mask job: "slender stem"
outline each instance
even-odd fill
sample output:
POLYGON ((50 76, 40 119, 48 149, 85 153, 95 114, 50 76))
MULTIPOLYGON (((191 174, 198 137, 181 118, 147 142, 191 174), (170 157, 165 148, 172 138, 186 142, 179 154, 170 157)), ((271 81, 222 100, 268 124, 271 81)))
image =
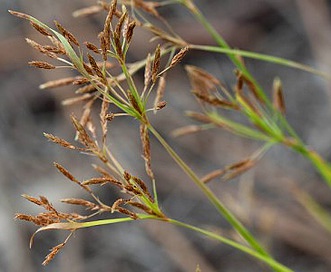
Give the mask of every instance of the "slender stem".
POLYGON ((299 143, 300 144, 292 146, 292 150, 293 149, 300 153, 311 161, 312 165, 317 169, 320 174, 324 179, 328 186, 331 188, 331 165, 326 162, 319 154, 312 150, 309 150, 306 146, 299 143))
POLYGON ((215 46, 203 45, 198 45, 193 44, 189 45, 190 50, 191 49, 218 53, 227 54, 229 58, 233 56, 240 56, 272 63, 281 65, 301 70, 314 74, 324 77, 326 79, 330 79, 330 75, 327 74, 306 65, 296 62, 279 57, 253 52, 243 50, 228 48, 224 48, 215 46))
MULTIPOLYGON (((243 252, 254 257, 267 264, 271 267, 276 271, 281 272, 294 272, 288 268, 276 261, 272 258, 239 243, 229 239, 217 234, 186 223, 169 218, 162 218, 152 215, 141 214, 137 214, 140 220, 156 220, 170 223, 174 225, 186 228, 204 235, 210 238, 220 242, 226 244, 243 252)), ((37 230, 35 234, 41 231, 54 229, 73 230, 92 227, 133 221, 135 219, 128 217, 122 218, 116 218, 104 219, 86 222, 55 223, 41 228, 37 230)))
POLYGON ((259 243, 253 236, 242 224, 224 205, 215 195, 199 178, 193 171, 180 157, 169 145, 157 131, 150 124, 148 127, 151 132, 158 140, 170 155, 182 169, 207 197, 211 203, 215 206, 219 213, 223 215, 224 217, 234 228, 255 250, 265 256, 270 256, 263 248, 259 243))
POLYGON ((166 220, 175 225, 189 229, 195 231, 215 240, 217 240, 223 243, 235 248, 252 256, 258 259, 267 264, 271 267, 276 271, 283 272, 294 272, 291 269, 281 264, 268 256, 267 256, 256 251, 248 247, 221 236, 209 231, 175 220, 171 219, 166 220))

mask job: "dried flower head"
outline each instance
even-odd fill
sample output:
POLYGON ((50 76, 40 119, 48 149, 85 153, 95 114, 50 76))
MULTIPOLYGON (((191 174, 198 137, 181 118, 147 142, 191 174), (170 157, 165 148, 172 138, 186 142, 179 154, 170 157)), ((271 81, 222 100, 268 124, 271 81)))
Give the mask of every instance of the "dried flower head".
POLYGON ((282 85, 280 79, 276 78, 274 81, 273 86, 273 104, 274 106, 280 113, 285 114, 286 110, 285 104, 285 100, 284 98, 282 85))
POLYGON ((27 63, 31 66, 32 66, 43 69, 48 69, 46 70, 54 69, 57 67, 47 62, 43 61, 31 61, 27 63))

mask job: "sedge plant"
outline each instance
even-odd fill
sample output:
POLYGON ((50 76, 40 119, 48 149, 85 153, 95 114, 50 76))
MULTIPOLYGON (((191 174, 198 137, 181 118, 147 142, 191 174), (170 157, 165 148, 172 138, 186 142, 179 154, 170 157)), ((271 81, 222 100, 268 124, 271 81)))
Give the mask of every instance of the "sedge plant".
POLYGON ((100 0, 96 5, 74 12, 75 17, 98 12, 106 12, 102 31, 98 35, 99 45, 88 42, 80 43, 75 36, 55 20, 55 28, 51 28, 30 15, 14 11, 10 13, 29 22, 38 32, 49 40, 50 44, 42 45, 30 39, 26 39, 28 44, 51 59, 53 63, 42 61, 33 61, 28 64, 38 68, 50 70, 65 66, 77 72, 77 76, 58 79, 40 85, 41 89, 70 85, 78 86, 76 97, 67 99, 63 103, 67 105, 84 102, 82 114, 79 118, 72 114, 71 118, 76 134, 77 144, 45 132, 45 137, 62 147, 94 156, 99 163, 93 165, 96 177, 85 180, 79 180, 66 168, 57 162, 53 164, 68 180, 76 184, 89 195, 89 199, 68 198, 60 200, 65 203, 84 207, 89 211, 88 215, 61 212, 43 196, 37 197, 22 195, 29 201, 44 208, 45 212, 35 215, 17 213, 16 218, 34 223, 39 227, 35 233, 47 230, 66 230, 70 233, 65 241, 54 247, 46 257, 43 264, 47 265, 65 245, 74 232, 79 229, 138 220, 155 220, 189 229, 232 247, 255 258, 268 266, 274 271, 292 271, 291 269, 278 262, 228 208, 208 186, 208 182, 216 178, 229 180, 253 167, 264 154, 275 144, 281 144, 290 148, 308 158, 316 168, 329 186, 331 186, 331 166, 315 152, 307 148, 286 120, 282 86, 280 79, 275 79, 273 89, 273 100, 269 98, 245 66, 243 57, 254 58, 303 70, 326 76, 310 67, 283 59, 240 50, 231 49, 226 42, 213 28, 191 0, 185 0, 152 2, 138 1, 118 1, 114 0, 109 3, 100 0), (166 106, 163 96, 165 90, 166 74, 181 61, 189 50, 198 50, 226 54, 236 66, 236 85, 234 90, 229 90, 214 76, 200 68, 192 65, 185 67, 192 86, 192 92, 201 106, 202 112, 187 112, 188 116, 203 123, 202 124, 178 129, 173 133, 177 136, 202 130, 220 127, 228 130, 234 134, 263 142, 263 146, 248 158, 244 160, 214 171, 201 178, 185 162, 170 145, 150 121, 150 114, 157 113, 166 106), (173 218, 162 210, 157 195, 157 179, 153 173, 150 137, 154 137, 164 149, 202 192, 222 217, 226 219, 241 238, 240 242, 205 229, 173 218), (149 182, 134 175, 121 164, 107 144, 108 128, 114 118, 123 118, 123 116, 131 117, 138 123, 142 149, 142 156, 149 182), (179 4, 185 6, 206 29, 217 42, 218 46, 206 46, 190 44, 176 34, 157 10, 160 5, 179 4), (162 42, 143 60, 128 64, 127 57, 136 27, 144 27, 162 42), (122 196, 112 203, 105 203, 97 194, 95 188, 102 185, 111 186, 118 189, 122 196), (225 110, 236 111, 247 119, 248 123, 243 124, 230 119, 221 113, 225 110), (142 13, 147 12, 165 24, 166 30, 153 25, 142 13), (137 71, 144 69, 144 85, 142 89, 138 89, 134 76, 137 71), (101 214, 109 214, 109 219, 95 220, 94 217, 101 214), (98 124, 93 120, 92 115, 93 111, 99 111, 98 124), (117 107, 118 112, 114 113, 110 112, 110 105, 117 107), (169 58, 167 64, 162 68, 161 59, 169 58), (116 73, 114 67, 119 68, 120 72, 116 73), (121 217, 112 215, 117 212, 121 217))

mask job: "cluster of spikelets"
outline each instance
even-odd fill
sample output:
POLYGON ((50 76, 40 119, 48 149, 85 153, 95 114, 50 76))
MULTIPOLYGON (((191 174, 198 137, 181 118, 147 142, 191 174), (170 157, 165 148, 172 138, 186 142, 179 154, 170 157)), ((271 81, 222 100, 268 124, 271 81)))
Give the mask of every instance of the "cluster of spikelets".
MULTIPOLYGON (((176 35, 172 35, 149 23, 143 23, 130 17, 124 5, 119 11, 115 0, 110 4, 100 1, 98 5, 75 12, 76 16, 87 15, 105 10, 107 14, 103 30, 98 34, 99 46, 89 42, 83 42, 88 52, 85 57, 80 43, 76 37, 57 21, 55 21, 57 32, 29 15, 12 11, 13 15, 28 20, 37 31, 48 38, 52 45, 42 45, 30 39, 26 39, 28 44, 46 56, 61 63, 61 65, 56 65, 43 61, 30 61, 29 65, 44 69, 54 69, 66 67, 75 70, 81 75, 50 81, 39 86, 43 89, 71 85, 79 86, 75 92, 77 96, 63 101, 63 105, 71 105, 75 103, 84 102, 83 112, 79 120, 74 116, 70 116, 76 132, 76 137, 82 146, 77 146, 59 137, 45 133, 49 140, 66 148, 92 154, 100 160, 104 167, 93 165, 100 176, 80 182, 66 169, 58 163, 53 164, 63 175, 86 191, 95 202, 73 198, 61 200, 65 203, 82 206, 92 212, 88 215, 81 215, 74 213, 63 213, 56 210, 45 197, 36 198, 24 195, 26 199, 44 208, 46 212, 34 216, 17 213, 16 218, 32 222, 41 227, 38 231, 49 229, 68 229, 73 231, 79 228, 79 222, 105 212, 118 212, 133 219, 138 219, 142 216, 138 211, 166 221, 166 217, 158 206, 151 161, 149 137, 149 121, 146 113, 151 110, 155 112, 166 106, 166 102, 162 100, 165 87, 166 72, 182 60, 189 49, 190 45, 176 35), (119 163, 107 147, 106 142, 108 122, 122 115, 128 115, 140 120, 140 132, 146 172, 153 182, 153 197, 144 181, 128 173, 119 163), (134 29, 137 25, 145 27, 157 37, 166 42, 163 46, 158 45, 153 55, 149 54, 144 60, 130 65, 126 64, 126 57, 133 35, 134 29), (93 192, 91 185, 105 185, 115 186, 129 197, 120 198, 110 205, 103 203, 93 192), (97 139, 97 129, 91 117, 94 103, 100 98, 102 102, 99 116, 102 135, 101 140, 97 139), (143 91, 139 92, 134 83, 133 74, 145 66, 143 91), (166 68, 160 69, 160 58, 168 52, 172 52, 166 68), (156 86, 156 94, 152 108, 147 109, 148 98, 156 86), (110 103, 116 105, 121 111, 117 113, 108 112, 110 103), (119 66, 122 73, 115 75, 111 73, 111 69, 119 66), (181 48, 177 54, 173 54, 176 48, 181 48), (66 221, 70 224, 60 224, 66 221)), ((212 126, 220 126, 238 133, 238 129, 221 120, 209 115, 217 108, 229 109, 242 112, 244 105, 259 116, 259 103, 263 102, 250 80, 238 71, 235 99, 220 81, 202 69, 194 66, 187 66, 186 68, 192 87, 192 91, 202 106, 203 113, 191 112, 187 114, 194 119, 212 126), (245 83, 250 94, 245 95, 243 89, 245 83)), ((254 166, 265 150, 261 149, 245 160, 211 172, 200 180, 205 183, 220 176, 225 180, 231 179, 254 166)), ((135 7, 140 8, 161 19, 155 8, 157 3, 139 1, 134 1, 135 7)), ((280 112, 284 113, 284 105, 280 83, 275 84, 275 106, 280 112)), ((205 129, 203 125, 194 125, 176 130, 173 134, 177 136, 205 129)), ((47 264, 66 243, 67 241, 53 248, 43 264, 47 264)))
MULTIPOLYGON (((156 112, 166 106, 163 96, 165 89, 167 72, 182 60, 190 49, 200 49, 204 46, 197 46, 187 43, 172 30, 156 9, 161 3, 140 0, 120 1, 124 4, 131 5, 136 13, 140 9, 162 21, 170 31, 166 31, 153 25, 142 16, 140 21, 135 15, 131 17, 124 5, 119 9, 116 0, 109 3, 98 0, 98 4, 75 12, 74 16, 84 16, 104 11, 107 13, 102 31, 98 34, 99 46, 89 42, 80 43, 76 37, 57 21, 55 21, 56 31, 29 15, 20 12, 10 11, 15 16, 28 20, 33 27, 50 41, 51 45, 42 45, 30 39, 26 39, 27 43, 44 55, 52 59, 52 63, 41 61, 30 61, 29 65, 44 69, 68 68, 77 71, 77 76, 50 81, 39 86, 43 89, 72 85, 77 86, 74 97, 64 100, 63 105, 70 105, 80 102, 84 103, 82 114, 79 118, 72 115, 71 119, 76 132, 76 139, 80 144, 75 144, 53 135, 44 133, 49 140, 65 148, 93 155, 101 165, 92 165, 99 176, 79 182, 62 164, 54 163, 55 167, 69 180, 79 186, 89 195, 91 200, 72 198, 63 199, 62 202, 83 207, 88 211, 88 215, 60 212, 43 196, 36 198, 24 195, 27 200, 44 208, 45 212, 35 215, 17 214, 16 218, 34 223, 40 228, 36 232, 52 229, 65 229, 71 231, 66 240, 52 249, 43 264, 48 264, 66 243, 74 231, 80 228, 101 224, 99 221, 95 223, 89 219, 104 212, 119 213, 125 217, 106 222, 112 223, 146 218, 171 221, 161 210, 158 203, 156 186, 151 164, 151 155, 149 133, 151 131, 177 163, 205 194, 218 210, 250 245, 251 249, 243 249, 242 245, 236 245, 237 249, 247 252, 254 249, 250 254, 254 256, 259 253, 259 259, 265 261, 273 267, 277 265, 252 236, 223 205, 205 184, 214 179, 229 180, 252 168, 270 147, 276 144, 282 144, 306 155, 327 179, 331 180, 331 167, 325 163, 317 153, 306 148, 288 124, 284 116, 285 106, 281 83, 279 79, 275 79, 273 87, 273 99, 269 100, 247 70, 242 58, 232 52, 230 56, 237 67, 235 90, 230 90, 214 76, 195 66, 185 66, 192 88, 192 92, 201 106, 201 112, 187 112, 188 116, 202 124, 178 128, 173 135, 179 136, 207 129, 221 127, 235 134, 263 142, 263 146, 247 158, 223 168, 215 170, 200 178, 189 168, 153 128, 148 119, 148 112, 156 112), (140 135, 146 172, 151 181, 147 182, 129 173, 119 162, 107 146, 107 127, 112 120, 122 116, 132 116, 140 123, 140 135), (153 54, 148 54, 146 58, 140 61, 128 64, 126 58, 136 27, 144 27, 163 43, 157 46, 153 54), (109 185, 117 188, 123 195, 111 204, 103 203, 93 190, 93 186, 109 185), (138 91, 133 77, 136 72, 144 68, 144 88, 138 91), (233 111, 246 119, 245 122, 232 121, 223 111, 233 111), (99 126, 92 119, 92 111, 99 109, 99 126), (168 55, 168 61, 165 68, 161 69, 161 58, 168 55), (114 113, 109 110, 111 104, 117 107, 118 111, 114 113), (102 100, 100 109, 96 108, 97 100, 102 100), (155 98, 153 103, 149 103, 153 92, 155 98), (148 186, 149 182, 153 188, 151 193, 148 186), (53 64, 56 60, 60 65, 53 64)), ((190 0, 180 1, 193 13, 198 13, 190 0)), ((233 242, 218 236, 218 240, 234 246, 233 242)), ((198 230, 214 239, 217 235, 198 230)), ((230 52, 225 41, 220 41, 224 48, 230 52)))
MULTIPOLYGON (((61 63, 61 65, 56 65, 43 61, 30 61, 29 65, 48 70, 66 67, 76 70, 81 75, 47 82, 41 85, 41 89, 64 86, 72 84, 80 87, 76 91, 77 97, 66 99, 62 104, 69 105, 79 102, 85 103, 83 112, 79 120, 74 116, 70 116, 76 132, 76 139, 82 145, 78 146, 51 134, 44 134, 49 140, 66 148, 94 155, 104 166, 93 165, 99 176, 88 180, 82 181, 77 180, 68 170, 58 163, 54 163, 55 167, 67 178, 79 186, 90 195, 93 201, 82 199, 71 198, 61 200, 65 203, 84 207, 91 212, 88 216, 74 213, 65 213, 58 211, 43 195, 38 199, 30 196, 24 195, 27 200, 39 206, 43 207, 46 211, 35 216, 23 214, 16 214, 17 219, 29 221, 41 227, 38 231, 49 229, 68 229, 73 231, 80 227, 79 222, 105 212, 117 212, 133 219, 139 219, 142 213, 166 221, 166 217, 159 208, 154 190, 154 197, 150 192, 145 182, 141 179, 132 175, 122 167, 107 147, 106 142, 108 122, 119 116, 126 115, 132 116, 140 121, 140 132, 144 159, 148 176, 154 181, 154 175, 151 168, 151 159, 148 129, 149 122, 146 115, 147 111, 151 110, 156 111, 161 109, 167 104, 162 99, 165 86, 165 78, 161 75, 181 61, 189 48, 184 48, 171 58, 170 64, 164 70, 160 72, 160 60, 163 49, 157 45, 154 55, 150 55, 142 62, 128 68, 126 61, 126 55, 131 42, 135 26, 140 23, 129 16, 124 5, 121 11, 117 9, 117 1, 112 1, 111 5, 101 1, 99 5, 79 12, 80 16, 92 12, 107 11, 103 30, 98 36, 100 43, 99 47, 89 42, 84 43, 89 52, 83 57, 81 45, 73 34, 55 20, 56 31, 50 28, 31 16, 20 12, 10 11, 15 16, 28 20, 37 31, 49 39, 52 45, 42 45, 30 39, 26 39, 28 44, 46 56, 61 63), (105 204, 94 193, 90 186, 107 184, 117 187, 124 196, 110 205, 105 204), (97 128, 92 119, 91 114, 94 104, 98 99, 102 100, 100 112, 100 129, 102 133, 101 140, 97 136, 97 128), (145 83, 143 92, 138 92, 132 77, 135 72, 145 66, 145 83), (154 106, 150 109, 146 109, 147 99, 157 82, 159 82, 155 97, 154 106), (120 66, 122 73, 114 76, 109 70, 116 66, 120 66), (121 111, 115 114, 109 111, 109 104, 115 104, 121 111), (120 84, 124 81, 127 85, 128 91, 120 84), (101 60, 97 61, 93 54, 98 55, 101 60)), ((71 235, 64 242, 53 248, 43 264, 48 264, 65 244, 71 235)), ((145 3, 137 1, 138 6, 155 14, 154 9, 145 3)))

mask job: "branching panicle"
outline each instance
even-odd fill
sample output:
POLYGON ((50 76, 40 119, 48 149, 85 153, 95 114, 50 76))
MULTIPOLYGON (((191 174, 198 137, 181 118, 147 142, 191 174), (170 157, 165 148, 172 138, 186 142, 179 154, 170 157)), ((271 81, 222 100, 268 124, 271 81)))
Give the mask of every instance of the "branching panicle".
POLYGON ((83 16, 102 12, 106 13, 104 23, 98 36, 99 45, 86 40, 84 50, 76 37, 59 23, 55 21, 56 30, 51 28, 29 15, 14 11, 8 11, 13 15, 28 21, 35 30, 45 37, 50 44, 42 45, 30 39, 25 39, 30 46, 54 62, 61 62, 63 65, 55 65, 46 61, 30 61, 28 65, 43 69, 68 68, 75 71, 77 75, 50 81, 40 85, 40 90, 71 85, 77 85, 74 95, 61 102, 66 106, 82 104, 80 117, 71 114, 71 120, 76 133, 77 146, 59 137, 49 133, 43 133, 48 140, 70 150, 92 155, 99 164, 91 164, 97 175, 84 180, 79 180, 66 168, 58 163, 53 163, 57 170, 71 182, 79 186, 89 199, 78 197, 61 199, 63 203, 82 208, 85 214, 60 212, 44 195, 37 198, 27 195, 22 195, 26 200, 44 209, 37 215, 17 213, 15 218, 33 223, 39 227, 35 234, 41 231, 57 229, 71 231, 66 240, 53 248, 42 264, 47 265, 65 245, 75 230, 87 227, 135 220, 152 219, 164 221, 193 230, 248 254, 267 264, 276 271, 289 272, 293 271, 273 259, 250 232, 222 202, 206 184, 217 178, 223 181, 228 181, 244 173, 254 167, 266 152, 275 144, 281 144, 302 154, 309 159, 331 188, 331 166, 318 154, 304 145, 285 118, 285 104, 283 90, 280 79, 275 79, 273 87, 273 97, 271 101, 246 68, 243 56, 258 58, 317 73, 311 68, 292 62, 286 62, 282 59, 244 51, 231 49, 223 39, 206 20, 191 0, 165 1, 160 2, 139 0, 119 1, 122 5, 122 9, 118 10, 117 0, 109 2, 100 1, 95 5, 75 12, 74 16, 83 16), (188 116, 203 124, 186 126, 175 131, 173 136, 182 136, 217 127, 223 128, 234 134, 263 142, 263 146, 250 156, 240 161, 212 171, 201 178, 188 166, 153 126, 149 116, 150 111, 156 112, 166 106, 164 99, 166 84, 166 77, 171 76, 171 69, 182 61, 189 50, 201 50, 227 54, 236 67, 235 74, 236 79, 234 90, 228 88, 217 77, 202 69, 193 65, 185 66, 193 94, 201 107, 203 112, 187 112, 188 116), (152 167, 151 142, 150 137, 154 137, 213 205, 219 213, 225 218, 244 241, 243 243, 228 239, 219 234, 169 218, 162 211, 158 203, 156 180, 152 167), (112 120, 124 116, 131 116, 139 123, 141 147, 141 154, 147 175, 145 181, 124 168, 109 146, 110 130, 108 126, 113 124, 112 120), (188 9, 215 39, 219 47, 204 46, 189 44, 175 33, 168 22, 159 14, 157 7, 176 1, 188 9), (147 29, 153 36, 153 40, 157 39, 165 43, 158 44, 153 54, 149 52, 143 60, 127 64, 131 55, 128 53, 134 33, 139 26, 147 29), (110 186, 120 195, 110 203, 104 202, 95 188, 105 190, 110 186), (167 31, 149 22, 142 13, 149 13, 166 27, 167 31), (224 111, 235 111, 235 115, 240 115, 246 119, 240 122, 225 115, 224 111), (135 73, 144 68, 143 84, 137 83, 135 73), (91 220, 95 215, 108 214, 112 218, 101 220, 91 220), (161 70, 161 62, 168 54, 168 64, 161 70), (113 217, 112 213, 119 213, 121 218, 113 217))

